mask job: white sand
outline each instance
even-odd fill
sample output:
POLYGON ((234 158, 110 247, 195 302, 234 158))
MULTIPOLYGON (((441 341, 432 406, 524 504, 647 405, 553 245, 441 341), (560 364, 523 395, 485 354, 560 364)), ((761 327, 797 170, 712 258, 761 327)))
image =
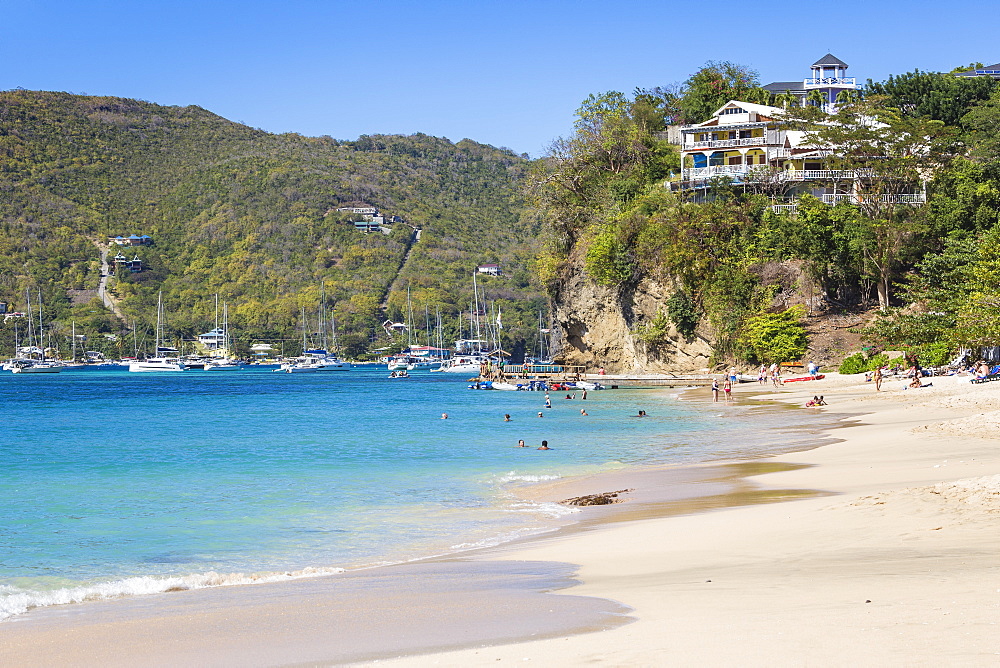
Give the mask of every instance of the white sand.
POLYGON ((822 392, 834 411, 867 412, 832 434, 844 441, 780 459, 813 466, 754 478, 766 487, 827 489, 839 496, 723 510, 705 514, 617 524, 489 553, 489 559, 552 560, 579 563, 582 584, 564 593, 610 598, 633 607, 638 621, 613 630, 554 639, 404 658, 380 664, 466 666, 517 663, 551 666, 941 666, 1000 666, 1000 411, 1000 382, 975 386, 958 377, 933 379, 934 387, 903 391, 903 381, 886 381, 880 394, 859 378, 833 375, 821 382, 789 385, 775 398, 800 403, 822 392))

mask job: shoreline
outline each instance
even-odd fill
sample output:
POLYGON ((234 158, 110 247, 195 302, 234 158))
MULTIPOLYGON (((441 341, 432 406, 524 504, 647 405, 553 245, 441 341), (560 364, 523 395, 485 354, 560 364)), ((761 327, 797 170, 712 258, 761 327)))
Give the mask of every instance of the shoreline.
MULTIPOLYGON (((727 506, 782 500, 787 494, 760 493, 745 477, 758 473, 760 459, 750 464, 718 459, 699 463, 630 465, 618 470, 560 478, 555 482, 570 486, 581 484, 599 487, 619 477, 639 482, 640 491, 625 504, 583 509, 548 529, 493 545, 456 550, 398 563, 347 569, 326 569, 328 574, 309 572, 295 578, 272 572, 269 578, 234 573, 237 587, 171 587, 163 591, 147 591, 136 596, 84 600, 82 604, 41 607, 11 618, 0 627, 0 646, 8 656, 20 656, 22 665, 43 665, 52 661, 50 635, 73 639, 79 647, 61 658, 71 663, 79 663, 84 645, 101 654, 98 646, 138 623, 162 629, 165 636, 192 633, 177 619, 191 615, 197 601, 207 609, 216 609, 222 601, 229 601, 234 608, 247 608, 242 624, 254 625, 274 612, 260 602, 260 591, 271 591, 307 607, 317 605, 322 598, 344 598, 338 584, 352 580, 379 579, 379 573, 397 577, 396 588, 414 588, 406 582, 413 569, 453 568, 455 577, 482 588, 482 574, 498 567, 488 559, 493 550, 586 530, 605 523, 673 514, 688 514, 727 506), (171 631, 161 626, 159 617, 173 618, 179 625, 171 631)), ((562 575, 543 586, 523 587, 509 598, 527 625, 504 619, 464 619, 456 639, 429 634, 396 645, 377 642, 378 650, 362 651, 339 642, 334 660, 355 660, 403 654, 417 654, 486 642, 492 644, 584 632, 628 623, 627 608, 603 599, 587 598, 562 607, 563 617, 554 621, 549 611, 569 597, 561 596, 553 602, 550 592, 574 585, 575 565, 539 563, 534 569, 542 574, 555 567, 562 575)), ((549 502, 525 491, 547 486, 547 482, 509 487, 508 491, 538 505, 549 502)), ((287 663, 294 658, 313 661, 317 656, 297 654, 295 648, 287 648, 288 655, 274 654, 270 663, 287 663)), ((355 595, 357 605, 376 607, 386 602, 355 595)), ((338 625, 350 626, 349 616, 339 611, 338 625)), ((743 405, 741 419, 752 425, 753 417, 743 405)), ((458 610, 467 605, 457 596, 449 605, 458 610)), ((280 613, 285 617, 297 614, 294 605, 280 613)), ((773 416, 774 405, 756 402, 773 416)), ((244 662, 255 662, 257 654, 243 654, 244 662)), ((213 655, 215 648, 204 648, 206 662, 213 655)), ((432 598, 441 592, 423 591, 424 598, 432 598)), ((253 639, 242 638, 242 643, 253 645, 253 639)), ((109 665, 109 656, 96 664, 109 665)), ((800 436, 789 441, 806 443, 800 436)), ((554 497, 556 503, 570 494, 554 497)), ((233 634, 229 639, 231 645, 239 635, 233 634)), ((400 629, 408 622, 397 619, 400 629)), ((372 630, 359 628, 361 636, 372 630)), ((129 642, 142 644, 140 637, 129 642)), ((151 657, 158 651, 149 647, 151 657)))
MULTIPOLYGON (((743 649, 736 653, 731 647, 728 654, 719 649, 714 654, 676 653, 663 646, 663 615, 672 611, 678 616, 669 619, 671 628, 679 623, 693 633, 704 630, 691 628, 692 618, 689 608, 677 609, 677 603, 656 605, 649 602, 651 592, 670 595, 697 607, 698 595, 705 595, 704 587, 693 587, 693 580, 678 592, 677 573, 687 573, 694 567, 710 570, 732 568, 732 556, 719 556, 711 546, 713 539, 731 547, 736 536, 753 547, 752 552, 756 555, 792 550, 796 540, 788 534, 794 525, 815 537, 817 520, 853 514, 847 511, 856 508, 846 497, 861 491, 871 491, 874 484, 912 484, 913 473, 898 471, 895 476, 885 476, 885 466, 866 466, 856 461, 843 462, 828 454, 846 446, 856 451, 857 434, 852 431, 884 427, 873 417, 884 411, 867 414, 858 419, 858 412, 879 408, 871 401, 890 401, 892 392, 885 392, 883 397, 870 398, 848 397, 849 391, 859 394, 855 383, 841 379, 836 384, 822 385, 829 399, 833 399, 830 389, 841 391, 847 404, 838 397, 833 409, 838 411, 837 422, 853 421, 842 428, 828 423, 824 429, 828 438, 835 429, 835 443, 742 463, 713 462, 697 467, 717 475, 728 466, 733 479, 747 480, 747 474, 754 476, 749 485, 760 490, 759 498, 769 494, 781 497, 780 490, 811 490, 832 492, 841 496, 816 496, 793 503, 770 504, 733 507, 732 502, 713 505, 699 500, 701 506, 680 510, 681 515, 664 517, 662 511, 671 504, 684 506, 676 499, 658 502, 650 498, 633 497, 633 501, 596 509, 571 527, 501 545, 404 565, 404 568, 451 568, 458 564, 473 564, 472 570, 498 568, 497 564, 519 564, 542 574, 548 568, 563 567, 560 577, 548 582, 546 591, 558 591, 519 609, 528 621, 544 620, 544 615, 532 617, 532 606, 550 609, 553 599, 575 599, 582 596, 589 602, 612 603, 601 610, 606 621, 626 613, 637 621, 631 623, 583 624, 549 633, 529 624, 520 634, 489 638, 450 638, 452 646, 465 645, 470 649, 441 652, 441 645, 425 639, 410 647, 398 647, 398 653, 406 657, 392 662, 401 665, 474 665, 509 659, 528 657, 563 665, 595 660, 613 663, 650 664, 665 659, 675 663, 715 660, 765 665, 763 657, 772 657, 772 646, 765 642, 756 649, 764 654, 748 661, 743 649), (832 462, 850 471, 851 476, 833 476, 840 484, 831 484, 832 462), (692 560, 688 553, 696 545, 701 546, 698 560, 692 560), (627 583, 630 578, 646 584, 639 590, 627 583), (682 549, 672 546, 678 539, 686 545, 693 540, 692 546, 682 549), (880 471, 858 476, 858 468, 880 471), (677 539, 664 541, 663 532, 677 535, 677 539), (774 463, 776 459, 789 462, 790 466, 774 463), (550 640, 531 640, 536 637, 552 636, 550 640), (768 537, 762 542, 754 530, 768 537), (650 628, 659 630, 650 636, 650 628), (791 520, 792 526, 781 526, 791 520), (621 652, 629 658, 620 659, 621 652)), ((310 636, 310 648, 319 654, 308 655, 271 655, 269 661, 263 662, 261 656, 254 656, 250 663, 287 664, 298 660, 328 664, 353 660, 365 660, 365 656, 339 654, 328 638, 325 646, 310 636)), ((663 472, 640 472, 633 470, 588 476, 585 483, 568 479, 549 484, 549 488, 583 484, 596 491, 608 491, 606 476, 620 475, 635 480, 644 474, 659 475, 663 472)), ((74 606, 64 606, 64 610, 36 617, 58 617, 49 632, 65 636, 67 631, 80 630, 82 625, 74 606)), ((769 392, 761 394, 764 400, 802 405, 799 400, 812 394, 812 388, 803 388, 793 391, 769 392)), ((0 644, 10 656, 31 659, 30 647, 12 642, 11 633, 4 633, 0 638, 0 644), (18 646, 22 653, 15 655, 8 652, 18 646)), ((217 602, 208 606, 213 609, 230 598, 228 611, 243 610, 248 595, 238 596, 234 590, 231 594, 208 595, 217 602)), ((146 607, 151 617, 156 607, 162 613, 163 595, 134 599, 140 608, 146 607)), ((1000 472, 1000 463, 995 455, 986 467, 953 466, 949 472, 980 470, 1000 472)), ((456 612, 471 610, 466 603, 454 600, 446 608, 444 619, 453 619, 456 612)), ((271 592, 290 592, 289 583, 235 588, 244 592, 269 587, 271 592)), ((281 636, 281 631, 268 621, 258 632, 272 641, 281 636)), ((108 626, 117 633, 142 620, 116 619, 108 626)), ((921 410, 921 415, 902 421, 907 425, 926 426, 930 414, 921 410)), ((706 612, 701 618, 707 628, 718 627, 721 621, 706 612)), ((723 609, 732 615, 745 597, 736 596, 736 601, 729 601, 723 609)), ((958 412, 954 406, 944 406, 938 411, 941 417, 954 417, 958 412)), ((34 655, 38 665, 52 661, 52 655, 41 653, 34 655)), ((211 658, 222 659, 219 655, 197 655, 203 665, 213 665, 211 658)), ((335 583, 339 576, 304 581, 306 588, 323 580, 335 583)), ((9 628, 27 629, 30 625, 14 621, 9 628)), ((865 507, 869 513, 886 505, 873 503, 865 507)), ((306 597, 317 605, 322 595, 313 593, 306 597)), ((760 613, 759 605, 743 610, 744 614, 760 613)), ((236 638, 223 634, 215 639, 232 643, 236 638)), ((801 662, 803 654, 785 657, 790 662, 801 662)), ((752 386, 737 395, 747 397, 758 387, 752 386)), ((674 630, 666 635, 678 642, 682 639, 674 630)), ((874 393, 873 388, 862 386, 860 395, 874 393)), ((533 494, 545 494, 544 485, 537 485, 533 494)), ((79 647, 69 653, 71 657, 82 658, 79 647)), ((173 594, 165 598, 174 603, 183 598, 173 594)), ((925 480, 936 480, 942 476, 936 471, 925 480)), ((804 610, 799 610, 791 622, 793 627, 804 610)), ((741 617, 727 620, 738 628, 741 617)), ((87 633, 77 633, 77 640, 86 640, 87 633)), ((982 439, 972 439, 973 448, 977 442, 982 451, 982 439)), ((197 590, 186 595, 222 590, 197 590)), ((394 567, 375 569, 384 574, 394 567)), ((931 392, 916 398, 934 398, 931 392)), ((44 650, 44 643, 35 647, 36 652, 44 650)), ((717 638, 709 643, 714 647, 719 644, 717 638)), ((888 420, 890 428, 899 419, 888 420)), ((953 443, 954 437, 949 435, 944 438, 953 443)), ((18 662, 27 665, 33 663, 29 660, 18 662)), ((726 614, 715 615, 726 620, 726 614)), ((171 662, 161 657, 162 664, 171 662)), ((568 496, 558 492, 560 499, 568 496)), ((987 458, 981 456, 980 465, 987 458)), ((885 464, 879 459, 874 464, 885 464)), ((727 496, 720 493, 719 500, 727 496)), ((910 398, 919 394, 911 392, 910 398)))
POLYGON ((762 487, 824 490, 830 494, 786 503, 720 509, 714 512, 612 524, 562 538, 543 538, 531 544, 493 549, 491 559, 560 559, 578 564, 581 584, 567 593, 609 598, 632 606, 636 623, 600 633, 396 659, 387 665, 486 665, 501 661, 539 661, 549 665, 916 665, 982 665, 995 663, 1000 653, 998 625, 1000 572, 995 555, 1000 543, 996 531, 1000 508, 1000 453, 991 437, 1000 424, 1000 385, 969 385, 967 377, 933 378, 934 387, 903 392, 900 382, 885 383, 882 394, 858 378, 833 375, 829 383, 765 393, 762 399, 802 406, 820 387, 835 411, 846 410, 850 422, 835 430, 836 442, 774 459, 800 466, 756 477, 762 487))

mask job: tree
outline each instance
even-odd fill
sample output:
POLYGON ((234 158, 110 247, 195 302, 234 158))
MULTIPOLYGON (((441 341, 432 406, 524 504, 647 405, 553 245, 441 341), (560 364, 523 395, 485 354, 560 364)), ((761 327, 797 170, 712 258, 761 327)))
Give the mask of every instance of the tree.
POLYGON ((741 337, 741 342, 749 352, 748 361, 767 363, 779 363, 792 360, 798 360, 806 351, 808 344, 808 337, 801 321, 804 309, 800 306, 795 306, 784 311, 776 313, 764 313, 752 316, 747 319, 741 337))
POLYGON ((886 104, 899 109, 904 115, 940 120, 949 125, 958 125, 961 118, 974 103, 989 98, 991 93, 997 86, 997 82, 988 77, 957 77, 953 75, 934 72, 922 72, 917 70, 910 73, 889 77, 884 83, 868 81, 863 92, 865 96, 881 96, 886 98, 886 104))
POLYGON ((980 102, 965 114, 961 119, 962 125, 967 129, 972 155, 981 160, 1000 161, 1000 85, 994 89, 989 99, 980 102))
POLYGON ((748 67, 727 61, 721 62, 709 61, 706 65, 689 77, 682 86, 681 95, 677 102, 679 115, 683 123, 697 123, 707 120, 715 110, 731 99, 749 101, 748 97, 761 98, 761 91, 757 72, 748 67))
POLYGON ((838 108, 835 114, 819 116, 812 110, 804 110, 794 118, 807 129, 806 142, 832 152, 831 167, 854 173, 852 201, 863 213, 867 228, 860 250, 874 269, 879 303, 883 310, 889 307, 893 275, 905 247, 920 228, 917 214, 922 195, 916 191, 939 169, 949 161, 955 150, 956 132, 940 121, 904 115, 897 109, 885 106, 884 99, 874 96, 838 108))

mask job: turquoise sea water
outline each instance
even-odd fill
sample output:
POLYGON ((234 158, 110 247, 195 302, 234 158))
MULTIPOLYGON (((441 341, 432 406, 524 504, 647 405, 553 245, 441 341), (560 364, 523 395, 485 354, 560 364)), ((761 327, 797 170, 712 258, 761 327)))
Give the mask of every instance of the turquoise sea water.
POLYGON ((38 605, 162 590, 327 573, 339 568, 406 560, 499 541, 546 529, 569 510, 557 505, 524 503, 511 494, 510 484, 645 463, 679 463, 762 454, 788 444, 775 433, 794 424, 795 413, 679 401, 671 391, 609 390, 589 393, 588 401, 564 399, 566 392, 551 392, 553 408, 544 410, 542 392, 469 391, 466 381, 448 374, 417 373, 409 380, 388 380, 385 368, 294 375, 255 370, 141 374, 90 369, 70 370, 57 375, 0 375, 0 619, 38 605), (545 438, 553 450, 534 449, 545 438), (532 448, 514 448, 522 437, 532 448), (760 412, 749 428, 747 413, 760 412), (641 408, 649 418, 631 418, 641 408))

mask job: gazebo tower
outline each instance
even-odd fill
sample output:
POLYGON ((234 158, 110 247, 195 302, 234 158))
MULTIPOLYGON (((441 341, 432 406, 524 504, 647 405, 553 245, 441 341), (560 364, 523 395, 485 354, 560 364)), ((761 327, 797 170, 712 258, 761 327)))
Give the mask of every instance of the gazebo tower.
POLYGON ((835 111, 837 95, 846 90, 854 91, 859 88, 854 77, 846 77, 848 65, 833 55, 828 53, 811 66, 812 77, 804 80, 803 85, 807 98, 811 91, 817 90, 822 93, 824 100, 822 109, 830 113, 835 111))

